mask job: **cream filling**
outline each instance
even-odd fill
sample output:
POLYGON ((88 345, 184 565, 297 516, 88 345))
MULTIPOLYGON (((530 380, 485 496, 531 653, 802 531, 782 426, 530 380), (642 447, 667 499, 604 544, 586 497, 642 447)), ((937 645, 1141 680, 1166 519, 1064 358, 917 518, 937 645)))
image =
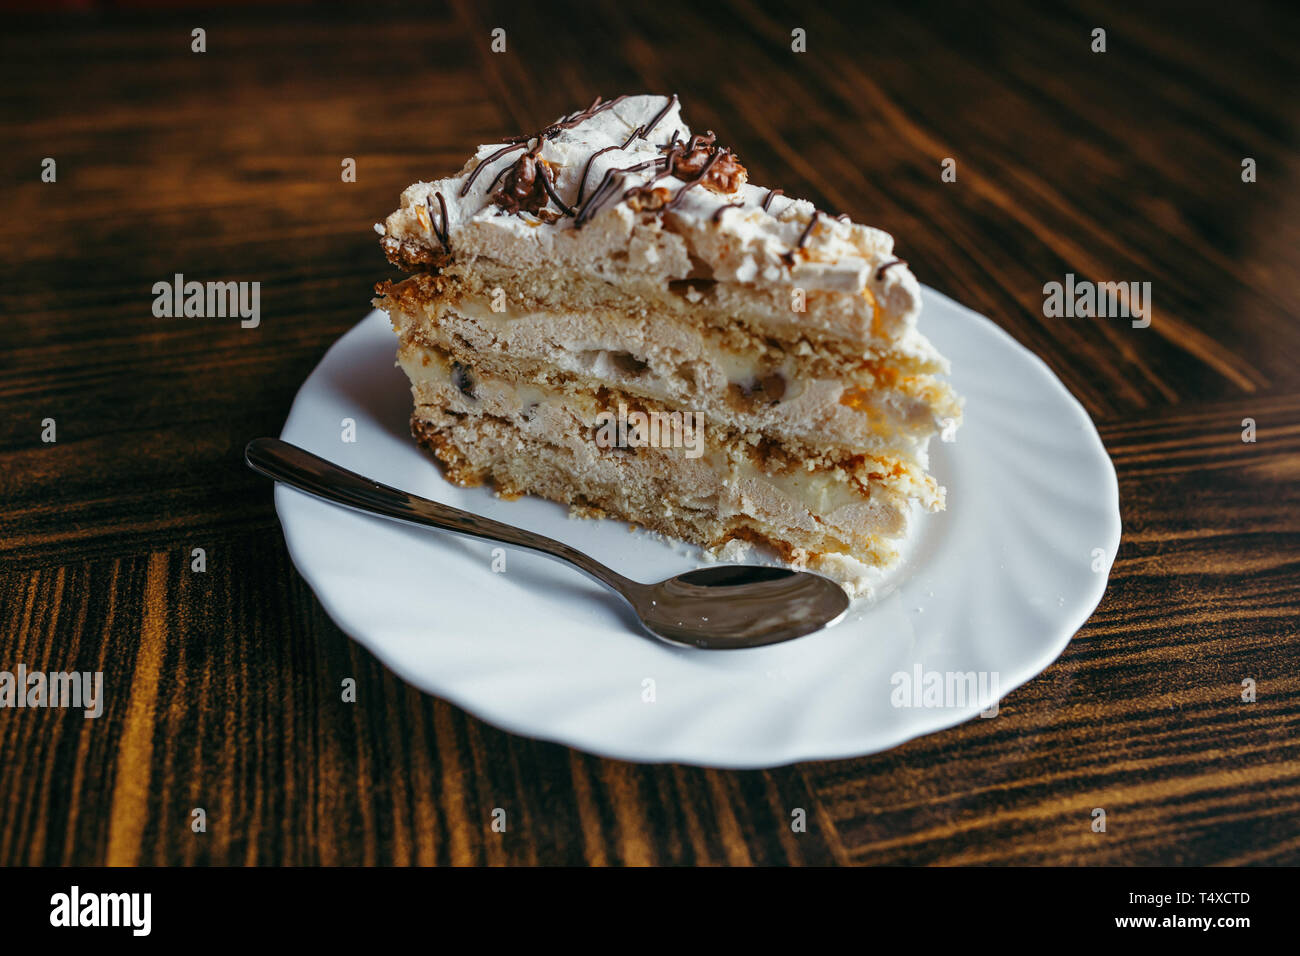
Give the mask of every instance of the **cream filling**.
MULTIPOLYGON (((729 383, 742 384, 771 369, 771 364, 750 352, 738 352, 706 342, 703 335, 665 330, 669 342, 696 360, 706 360, 719 366, 729 383)), ((462 299, 447 307, 452 311, 489 329, 503 332, 513 325, 525 325, 541 328, 556 325, 557 315, 546 312, 492 309, 490 303, 472 299, 462 299)), ((589 348, 580 346, 567 354, 577 356, 592 356, 586 363, 579 361, 566 371, 589 371, 606 378, 606 373, 618 378, 619 369, 613 357, 625 350, 606 347, 589 348)), ((628 317, 617 313, 602 315, 600 324, 610 329, 617 329, 620 339, 627 338, 628 317)), ((787 379, 794 379, 794 364, 788 356, 776 369, 788 374, 787 379)), ((437 321, 430 309, 425 312, 433 323, 437 321)), ((647 358, 645 354, 633 356, 642 362, 647 358)))

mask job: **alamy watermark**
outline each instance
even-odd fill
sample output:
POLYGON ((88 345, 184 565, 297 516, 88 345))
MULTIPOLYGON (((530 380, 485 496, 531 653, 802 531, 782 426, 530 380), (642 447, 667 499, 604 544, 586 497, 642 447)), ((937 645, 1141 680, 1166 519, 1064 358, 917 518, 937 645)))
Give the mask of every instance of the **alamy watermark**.
POLYGON ((68 893, 56 893, 51 896, 50 926, 58 928, 95 927, 111 927, 130 928, 134 936, 148 936, 151 931, 151 892, 98 893, 81 891, 80 886, 73 884, 68 893))
POLYGON ((911 671, 897 671, 891 677, 891 706, 898 708, 930 708, 934 709, 980 707, 981 717, 995 717, 998 713, 1000 678, 998 672, 925 671, 918 662, 911 671))
POLYGON ((1043 286, 1044 303, 1043 314, 1047 318, 1070 317, 1131 318, 1132 328, 1147 328, 1151 322, 1151 282, 1094 282, 1086 280, 1076 280, 1073 273, 1067 273, 1064 282, 1050 281, 1043 286))
POLYGON ((31 709, 50 708, 83 708, 85 719, 99 718, 103 712, 103 672, 29 672, 24 664, 19 664, 15 672, 0 671, 0 708, 31 709))
POLYGON ((240 317, 242 328, 256 328, 260 323, 260 282, 185 281, 183 274, 177 272, 171 282, 161 280, 153 285, 152 292, 154 296, 153 315, 160 318, 183 317, 204 317, 209 318, 240 317))

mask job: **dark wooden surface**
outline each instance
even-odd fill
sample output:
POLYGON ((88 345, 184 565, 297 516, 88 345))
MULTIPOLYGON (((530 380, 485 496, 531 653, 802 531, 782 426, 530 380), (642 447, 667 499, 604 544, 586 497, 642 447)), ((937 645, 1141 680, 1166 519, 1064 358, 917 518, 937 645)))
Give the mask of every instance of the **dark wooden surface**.
POLYGON ((0 669, 103 670, 108 704, 99 721, 62 711, 0 711, 0 863, 1124 863, 1300 862, 1300 612, 1300 300, 1300 159, 1296 153, 1299 27, 1295 10, 1249 2, 1137 13, 1130 4, 1000 4, 954 13, 935 3, 817 9, 801 3, 661 3, 639 7, 456 3, 451 7, 88 13, 8 20, 0 44, 0 190, 0 669), (892 231, 919 278, 991 317, 1046 360, 1092 413, 1119 470, 1125 534, 1105 600, 1057 663, 1003 702, 1002 713, 873 757, 742 773, 612 762, 506 734, 405 686, 329 622, 288 561, 267 485, 240 464, 246 439, 279 431, 296 388, 333 341, 365 313, 372 283, 391 274, 370 229, 409 182, 455 170, 475 144, 537 126, 594 95, 639 90, 678 91, 695 121, 735 148, 755 178, 892 231), (1042 285, 1069 272, 1095 280, 1151 281, 1155 316, 1146 331, 1116 321, 1043 318, 1042 285), (151 285, 179 271, 192 278, 261 281, 263 323, 153 318, 151 285), (357 678, 360 704, 338 701, 343 677, 357 678), (507 29, 508 53, 489 53, 489 30, 507 29), (208 833, 190 832, 191 807, 207 809, 208 833), (207 29, 207 53, 190 53, 190 29, 207 29), (357 158, 358 182, 340 182, 341 158, 357 158), (492 808, 508 809, 511 830, 491 832, 492 808), (207 549, 207 573, 189 571, 191 548, 207 549), (45 156, 57 158, 58 183, 39 182, 45 156), (1108 29, 1108 52, 1089 52, 1095 26, 1108 29), (790 52, 793 28, 807 29, 809 53, 790 52), (1108 832, 1090 832, 1092 808, 1107 808, 1108 832), (1258 183, 1241 182, 1242 157, 1258 161, 1258 183), (958 182, 940 182, 942 158, 957 159, 958 182), (57 444, 40 441, 43 418, 57 419, 57 444), (790 813, 807 809, 808 832, 791 833, 790 813), (1241 702, 1244 678, 1258 681, 1258 701, 1241 702), (1258 422, 1258 442, 1240 440, 1245 417, 1258 422))

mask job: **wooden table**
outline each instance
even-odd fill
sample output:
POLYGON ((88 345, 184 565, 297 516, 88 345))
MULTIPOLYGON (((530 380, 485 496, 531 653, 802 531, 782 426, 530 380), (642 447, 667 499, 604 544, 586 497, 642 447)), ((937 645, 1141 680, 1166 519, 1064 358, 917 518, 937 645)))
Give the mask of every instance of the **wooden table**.
POLYGON ((879 13, 738 1, 518 9, 466 1, 420 13, 384 7, 82 12, 8 20, 2 43, 4 215, 0 223, 0 669, 104 671, 107 706, 98 721, 57 710, 0 710, 0 863, 611 863, 1275 863, 1300 861, 1300 612, 1300 307, 1297 13, 1248 1, 1156 15, 1087 2, 949 12, 930 2, 879 13), (1119 471, 1125 534, 1105 600, 1056 664, 1003 701, 1002 713, 866 758, 739 773, 613 762, 507 734, 406 686, 332 625, 289 563, 266 483, 242 465, 247 439, 279 431, 296 389, 330 344, 366 312, 373 282, 392 275, 371 230, 408 183, 457 169, 474 145, 537 126, 593 97, 640 90, 680 92, 696 122, 734 147, 754 178, 891 231, 920 279, 988 315, 1047 362, 1092 413, 1119 471), (153 317, 151 287, 174 276, 262 282, 262 324, 153 317), (1064 277, 1151 282, 1154 312, 1147 330, 1116 320, 1044 318, 1042 285, 1064 277), (360 703, 342 704, 338 686, 354 676, 360 703), (511 830, 492 832, 492 808, 509 810, 511 830), (490 30, 506 28, 507 52, 490 53, 490 30), (807 810, 808 832, 791 833, 791 809, 807 810), (190 831, 192 808, 207 810, 207 833, 190 831), (1091 832, 1092 808, 1108 811, 1107 833, 1091 832), (808 53, 791 52, 792 29, 806 29, 808 53), (1091 52, 1093 27, 1107 29, 1107 52, 1091 52), (190 52, 194 27, 206 29, 206 53, 190 52), (43 158, 56 159, 57 182, 41 182, 43 158), (343 158, 357 160, 357 182, 341 181, 343 158), (957 182, 941 181, 943 159, 956 159, 957 182), (1243 158, 1256 160, 1257 182, 1242 182, 1243 158), (192 549, 206 550, 206 572, 191 571, 192 549), (1256 421, 1257 441, 1242 442, 1244 418, 1256 421), (42 441, 43 420, 55 419, 57 442, 42 441))

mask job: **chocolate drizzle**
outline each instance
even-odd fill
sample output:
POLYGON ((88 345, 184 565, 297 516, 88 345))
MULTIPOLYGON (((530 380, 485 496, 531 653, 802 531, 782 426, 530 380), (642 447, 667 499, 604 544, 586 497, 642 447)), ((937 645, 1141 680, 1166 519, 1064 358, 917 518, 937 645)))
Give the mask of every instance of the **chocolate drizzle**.
POLYGON ((814 209, 808 223, 800 235, 795 247, 781 256, 782 260, 789 266, 793 266, 795 253, 804 246, 810 237, 819 217, 823 213, 819 210, 814 209))
POLYGON ((600 183, 586 203, 578 212, 574 224, 580 227, 586 223, 598 210, 603 202, 616 190, 614 186, 615 177, 619 177, 620 183, 629 174, 657 166, 665 162, 665 158, 660 158, 642 162, 626 168, 612 168, 607 170, 600 183))
POLYGON ((794 249, 800 249, 805 245, 810 236, 819 216, 822 215, 821 211, 814 209, 813 213, 807 225, 801 234, 794 249))
POLYGON ((645 183, 631 188, 624 192, 622 196, 624 200, 637 196, 647 196, 653 193, 657 183, 671 174, 672 162, 681 147, 674 143, 665 157, 654 161, 656 166, 663 164, 663 168, 653 177, 645 183))
POLYGON ((703 134, 694 134, 685 150, 688 155, 693 153, 702 146, 710 146, 715 144, 716 140, 716 136, 711 129, 703 134))
MULTIPOLYGON (((647 138, 653 130, 657 127, 658 123, 671 112, 672 107, 679 102, 677 94, 672 94, 668 102, 646 127, 642 135, 647 138)), ((677 132, 675 130, 669 142, 671 142, 676 139, 677 132)))
POLYGON ((536 138, 549 137, 559 132, 574 128, 628 98, 628 95, 620 95, 611 100, 605 101, 598 95, 586 109, 573 114, 558 122, 554 123, 535 134, 514 136, 503 141, 514 144, 526 143, 536 138))
POLYGON ((487 191, 487 195, 491 196, 495 190, 497 185, 506 173, 513 169, 516 164, 507 164, 500 169, 489 185, 487 191))
POLYGON ((726 204, 721 205, 711 216, 711 221, 716 224, 721 222, 722 218, 727 211, 733 209, 739 209, 744 208, 745 204, 743 201, 738 203, 726 204))
POLYGON ((782 189, 770 189, 761 206, 762 210, 766 212, 770 210, 770 205, 772 201, 776 196, 784 194, 782 189))
MULTIPOLYGON (((517 149, 527 149, 528 143, 524 141, 503 147, 483 159, 471 173, 462 187, 459 196, 464 197, 477 177, 487 164, 502 156, 507 154, 517 149)), ((497 180, 502 174, 498 173, 497 180)))
MULTIPOLYGON (((568 115, 562 120, 547 127, 535 134, 515 136, 505 140, 509 144, 494 152, 479 162, 466 180, 459 194, 463 198, 486 165, 515 150, 522 149, 535 153, 540 149, 542 141, 559 132, 573 128, 626 99, 627 95, 621 95, 606 102, 598 95, 586 109, 568 115), (535 139, 538 143, 529 150, 529 145, 535 139)), ((503 169, 497 175, 488 191, 490 193, 505 172, 503 169)), ((547 192, 553 192, 548 183, 547 192)))
POLYGON ((558 208, 566 215, 572 217, 576 216, 575 210, 566 205, 558 195, 551 181, 551 172, 545 163, 538 159, 538 176, 545 191, 558 208))
POLYGON ((623 147, 613 146, 608 146, 594 152, 588 159, 584 166, 577 195, 575 201, 577 205, 581 206, 587 179, 590 173, 591 168, 596 158, 605 153, 622 148, 627 148, 625 143, 623 147))
POLYGON ((895 266, 907 264, 905 260, 896 259, 880 266, 876 273, 876 280, 881 281, 886 271, 895 266))
POLYGON ((646 127, 640 126, 633 131, 621 146, 609 146, 596 151, 589 157, 583 169, 575 202, 576 206, 581 206, 587 180, 593 163, 600 155, 615 150, 626 150, 633 141, 645 134, 646 127))
POLYGON ((429 210, 430 226, 446 252, 450 253, 448 223, 448 214, 446 202, 440 191, 431 196, 426 196, 426 204, 429 210), (441 228, 434 218, 433 201, 434 195, 437 198, 441 213, 441 228))

